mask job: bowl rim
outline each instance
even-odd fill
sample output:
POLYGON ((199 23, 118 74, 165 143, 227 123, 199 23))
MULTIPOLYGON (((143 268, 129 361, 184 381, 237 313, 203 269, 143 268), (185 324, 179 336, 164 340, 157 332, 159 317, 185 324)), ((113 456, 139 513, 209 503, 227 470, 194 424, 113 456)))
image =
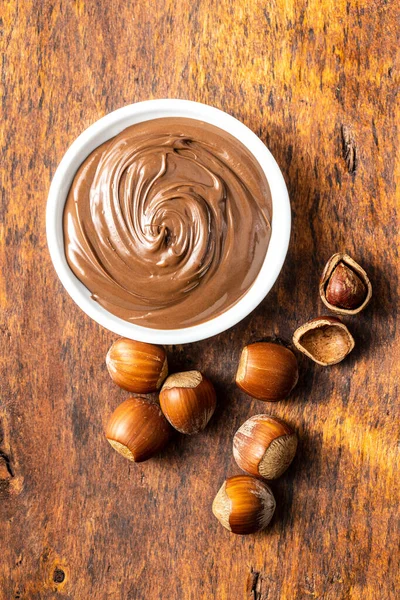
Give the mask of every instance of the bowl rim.
POLYGON ((78 306, 93 320, 115 334, 140 341, 168 345, 189 343, 212 337, 234 326, 254 310, 267 295, 276 281, 285 260, 290 240, 291 224, 291 214, 288 192, 281 170, 271 153, 258 136, 239 120, 218 108, 197 102, 180 99, 153 99, 127 105, 113 111, 97 120, 79 135, 65 153, 58 166, 51 182, 46 206, 46 235, 50 256, 57 274, 67 292, 78 306), (144 121, 169 116, 180 116, 204 121, 225 130, 243 143, 258 161, 265 174, 270 188, 272 203, 271 237, 264 261, 256 279, 243 297, 225 312, 201 324, 179 329, 155 329, 128 322, 112 314, 91 298, 91 293, 79 280, 69 267, 64 250, 63 219, 64 206, 72 181, 79 166, 94 149, 130 125, 144 121))

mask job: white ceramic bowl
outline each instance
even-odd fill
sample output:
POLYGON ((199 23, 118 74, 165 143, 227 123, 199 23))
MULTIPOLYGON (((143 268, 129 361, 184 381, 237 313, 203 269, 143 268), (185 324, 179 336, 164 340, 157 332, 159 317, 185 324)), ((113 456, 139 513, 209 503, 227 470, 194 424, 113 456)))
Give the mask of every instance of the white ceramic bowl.
POLYGON ((192 342, 211 337, 233 326, 249 314, 268 294, 279 274, 285 259, 289 242, 291 223, 290 205, 286 186, 280 170, 272 155, 259 138, 241 122, 221 110, 200 103, 184 100, 160 99, 141 102, 120 108, 100 119, 83 132, 73 143, 62 158, 52 181, 47 202, 46 221, 47 240, 51 258, 59 278, 72 299, 88 316, 107 329, 121 336, 141 341, 163 344, 179 344, 192 342), (239 140, 252 152, 264 171, 270 187, 273 209, 271 238, 263 265, 254 283, 243 297, 226 312, 200 325, 175 330, 159 330, 130 323, 113 315, 92 299, 90 292, 76 277, 68 265, 64 251, 63 228, 63 211, 67 196, 75 174, 80 165, 94 149, 132 124, 156 118, 173 116, 192 118, 205 121, 228 132, 239 140))

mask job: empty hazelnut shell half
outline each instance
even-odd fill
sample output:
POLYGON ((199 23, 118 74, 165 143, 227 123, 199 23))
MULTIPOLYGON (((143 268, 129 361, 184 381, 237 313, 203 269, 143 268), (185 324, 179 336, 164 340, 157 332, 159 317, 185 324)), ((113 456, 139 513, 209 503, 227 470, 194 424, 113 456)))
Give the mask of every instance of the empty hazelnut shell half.
POLYGON ((297 329, 293 336, 293 342, 297 349, 317 363, 323 366, 327 366, 336 364, 340 362, 353 350, 355 343, 353 337, 344 323, 339 318, 328 316, 321 316, 310 321, 304 324, 297 329))
POLYGON ((233 454, 236 462, 240 468, 249 474, 267 479, 276 479, 286 470, 294 458, 297 447, 297 436, 290 426, 280 419, 263 414, 250 417, 237 431, 233 440, 233 454))
POLYGON ((271 490, 267 484, 253 477, 246 475, 239 475, 228 478, 223 484, 217 494, 213 502, 212 509, 214 515, 227 530, 235 534, 244 535, 254 533, 263 529, 268 525, 274 513, 276 505, 274 497, 271 490))
POLYGON ((348 255, 337 253, 331 257, 325 267, 321 277, 319 289, 321 298, 325 305, 333 312, 340 314, 347 314, 352 315, 358 313, 366 307, 372 296, 372 286, 365 270, 348 255))

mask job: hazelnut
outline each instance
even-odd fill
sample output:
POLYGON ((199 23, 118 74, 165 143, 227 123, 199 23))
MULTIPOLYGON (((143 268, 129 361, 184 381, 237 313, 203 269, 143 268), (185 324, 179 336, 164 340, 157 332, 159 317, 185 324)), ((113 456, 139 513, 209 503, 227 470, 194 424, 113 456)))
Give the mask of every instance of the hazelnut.
POLYGON ((173 431, 157 403, 151 400, 137 397, 133 397, 126 400, 115 409, 108 422, 106 429, 106 436, 112 447, 126 458, 134 462, 141 462, 150 458, 164 448, 172 436, 173 431))
POLYGON ((353 350, 355 343, 353 337, 344 323, 336 317, 324 316, 313 319, 299 327, 295 332, 293 336, 293 341, 297 349, 322 366, 327 366, 339 363, 353 350))
POLYGON ((163 347, 124 338, 120 338, 114 342, 107 353, 106 362, 107 368, 112 379, 118 386, 128 391, 138 393, 147 393, 156 391, 161 385, 168 373, 168 369, 166 353, 163 347))
POLYGON ((296 384, 298 380, 298 369, 297 360, 293 352, 284 346, 275 343, 259 342, 248 345, 244 348, 242 352, 236 376, 236 384, 245 392, 251 396, 260 400, 267 401, 275 401, 283 399, 289 394, 296 384))
POLYGON ((233 454, 236 462, 241 469, 252 475, 269 479, 276 479, 286 470, 294 458, 297 447, 297 435, 284 421, 264 414, 260 414, 250 418, 239 428, 234 437, 233 444, 233 454))
POLYGON ((266 483, 247 475, 239 475, 228 478, 223 484, 215 498, 212 507, 213 514, 227 530, 233 533, 242 535, 254 533, 263 529, 268 525, 275 511, 276 503, 271 490, 266 483))
POLYGON ((198 371, 190 371, 172 374, 166 379, 160 393, 160 403, 162 411, 172 426, 180 432, 186 434, 194 434, 204 429, 212 416, 214 412, 216 404, 216 393, 211 381, 198 371))
POLYGON ((372 285, 364 269, 349 256, 345 254, 336 253, 330 258, 324 269, 320 282, 320 296, 325 305, 331 310, 339 314, 356 314, 365 308, 372 296, 372 285))

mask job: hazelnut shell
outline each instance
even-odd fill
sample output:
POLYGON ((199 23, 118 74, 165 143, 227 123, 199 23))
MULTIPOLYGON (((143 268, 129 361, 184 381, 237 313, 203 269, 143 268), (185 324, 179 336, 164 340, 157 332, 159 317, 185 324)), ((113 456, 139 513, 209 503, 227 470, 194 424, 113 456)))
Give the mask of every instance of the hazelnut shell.
POLYGON ((216 405, 216 393, 211 381, 198 371, 189 371, 171 375, 166 379, 160 393, 160 403, 162 411, 172 426, 180 432, 186 434, 195 434, 204 429, 213 415, 216 405))
POLYGON ((348 255, 343 253, 336 253, 330 258, 325 267, 321 278, 319 288, 320 296, 323 302, 332 312, 345 315, 353 315, 358 313, 366 307, 372 296, 372 285, 365 270, 348 255))
POLYGON ((284 346, 276 343, 258 342, 246 346, 242 351, 236 376, 236 385, 249 395, 262 401, 276 401, 284 399, 292 391, 298 380, 298 367, 297 360, 293 352, 284 346))
POLYGON ((156 402, 144 398, 134 397, 126 400, 115 409, 108 422, 106 429, 106 436, 112 447, 126 458, 134 462, 143 462, 159 452, 166 446, 173 434, 173 430, 156 402))
POLYGON ((336 364, 340 362, 353 350, 355 343, 353 338, 346 325, 339 318, 328 316, 322 316, 311 320, 299 327, 295 332, 293 336, 293 342, 297 349, 310 358, 319 365, 328 366, 336 364))
POLYGON ((239 475, 228 478, 222 485, 213 502, 212 509, 214 515, 227 530, 235 534, 244 535, 254 533, 263 529, 268 525, 274 513, 276 505, 274 497, 271 490, 266 483, 248 475, 239 475))
POLYGON ((240 468, 249 474, 267 479, 276 479, 286 470, 294 458, 297 447, 297 435, 288 424, 277 418, 262 414, 249 418, 237 431, 233 440, 233 454, 236 462, 240 468))
POLYGON ((106 358, 106 365, 113 382, 122 388, 128 391, 141 394, 153 392, 159 389, 161 385, 168 373, 168 368, 166 352, 163 347, 151 344, 136 341, 124 338, 120 338, 113 343, 108 352, 106 358))

